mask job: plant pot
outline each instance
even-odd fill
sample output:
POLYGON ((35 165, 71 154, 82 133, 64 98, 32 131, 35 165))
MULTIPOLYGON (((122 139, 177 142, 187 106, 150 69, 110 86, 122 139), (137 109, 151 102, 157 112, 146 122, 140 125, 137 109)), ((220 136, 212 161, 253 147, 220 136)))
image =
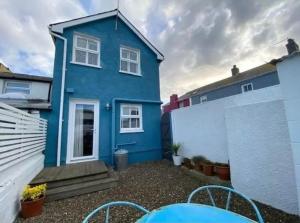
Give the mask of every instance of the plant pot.
POLYGON ((215 167, 211 164, 204 164, 203 162, 202 166, 203 170, 202 168, 203 173, 207 176, 213 176, 213 167, 215 167))
POLYGON ((180 166, 182 162, 182 157, 177 155, 178 156, 174 155, 172 156, 173 158, 173 162, 175 166, 180 166))
POLYGON ((43 196, 37 200, 31 201, 21 201, 21 214, 23 218, 27 218, 37 216, 41 214, 42 213, 44 201, 45 197, 43 196))
POLYGON ((218 176, 221 180, 226 180, 226 181, 230 180, 230 170, 229 166, 216 166, 216 172, 218 176))

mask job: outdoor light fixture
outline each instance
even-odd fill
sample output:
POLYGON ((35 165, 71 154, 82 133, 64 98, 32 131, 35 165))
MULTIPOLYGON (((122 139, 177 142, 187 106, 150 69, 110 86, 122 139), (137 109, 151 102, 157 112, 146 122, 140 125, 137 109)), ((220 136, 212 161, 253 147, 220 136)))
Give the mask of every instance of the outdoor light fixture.
POLYGON ((105 107, 108 112, 111 108, 111 105, 108 101, 105 106, 105 107))

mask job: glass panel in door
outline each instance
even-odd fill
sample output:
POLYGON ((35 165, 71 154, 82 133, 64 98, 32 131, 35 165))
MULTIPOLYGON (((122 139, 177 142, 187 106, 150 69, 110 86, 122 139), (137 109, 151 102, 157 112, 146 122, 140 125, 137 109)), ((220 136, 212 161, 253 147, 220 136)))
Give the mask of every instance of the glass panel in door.
POLYGON ((75 107, 75 119, 74 134, 74 138, 73 157, 76 158, 80 157, 91 156, 93 155, 94 129, 94 105, 92 104, 76 104, 75 107))

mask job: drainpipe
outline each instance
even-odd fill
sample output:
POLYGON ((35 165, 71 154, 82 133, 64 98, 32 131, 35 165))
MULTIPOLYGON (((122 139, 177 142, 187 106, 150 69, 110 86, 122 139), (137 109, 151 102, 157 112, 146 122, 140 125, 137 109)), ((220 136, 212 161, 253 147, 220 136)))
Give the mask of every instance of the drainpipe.
POLYGON ((115 112, 115 106, 117 101, 129 102, 140 103, 147 103, 158 104, 162 104, 162 102, 160 101, 151 100, 135 99, 117 98, 113 98, 112 101, 112 120, 111 137, 111 147, 112 145, 111 154, 111 162, 113 167, 114 165, 114 154, 116 147, 115 136, 116 138, 116 133, 115 128, 116 130, 115 121, 115 117, 116 119, 115 112))
POLYGON ((67 43, 67 39, 63 37, 62 36, 52 32, 49 27, 49 31, 51 35, 60 39, 64 42, 63 55, 62 74, 61 90, 60 99, 59 121, 58 132, 57 152, 57 166, 60 166, 61 156, 61 146, 62 132, 63 114, 64 96, 65 81, 66 65, 66 59, 67 43))

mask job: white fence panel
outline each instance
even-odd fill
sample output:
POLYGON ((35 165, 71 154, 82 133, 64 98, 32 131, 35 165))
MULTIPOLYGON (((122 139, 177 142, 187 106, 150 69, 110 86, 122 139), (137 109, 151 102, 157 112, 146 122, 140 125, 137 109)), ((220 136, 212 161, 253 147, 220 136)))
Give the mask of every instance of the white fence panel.
POLYGON ((36 174, 43 168, 44 162, 44 156, 42 152, 45 148, 47 128, 47 121, 0 102, 0 219, 4 222, 13 222, 19 210, 19 203, 20 195, 25 185, 29 183, 36 174))

